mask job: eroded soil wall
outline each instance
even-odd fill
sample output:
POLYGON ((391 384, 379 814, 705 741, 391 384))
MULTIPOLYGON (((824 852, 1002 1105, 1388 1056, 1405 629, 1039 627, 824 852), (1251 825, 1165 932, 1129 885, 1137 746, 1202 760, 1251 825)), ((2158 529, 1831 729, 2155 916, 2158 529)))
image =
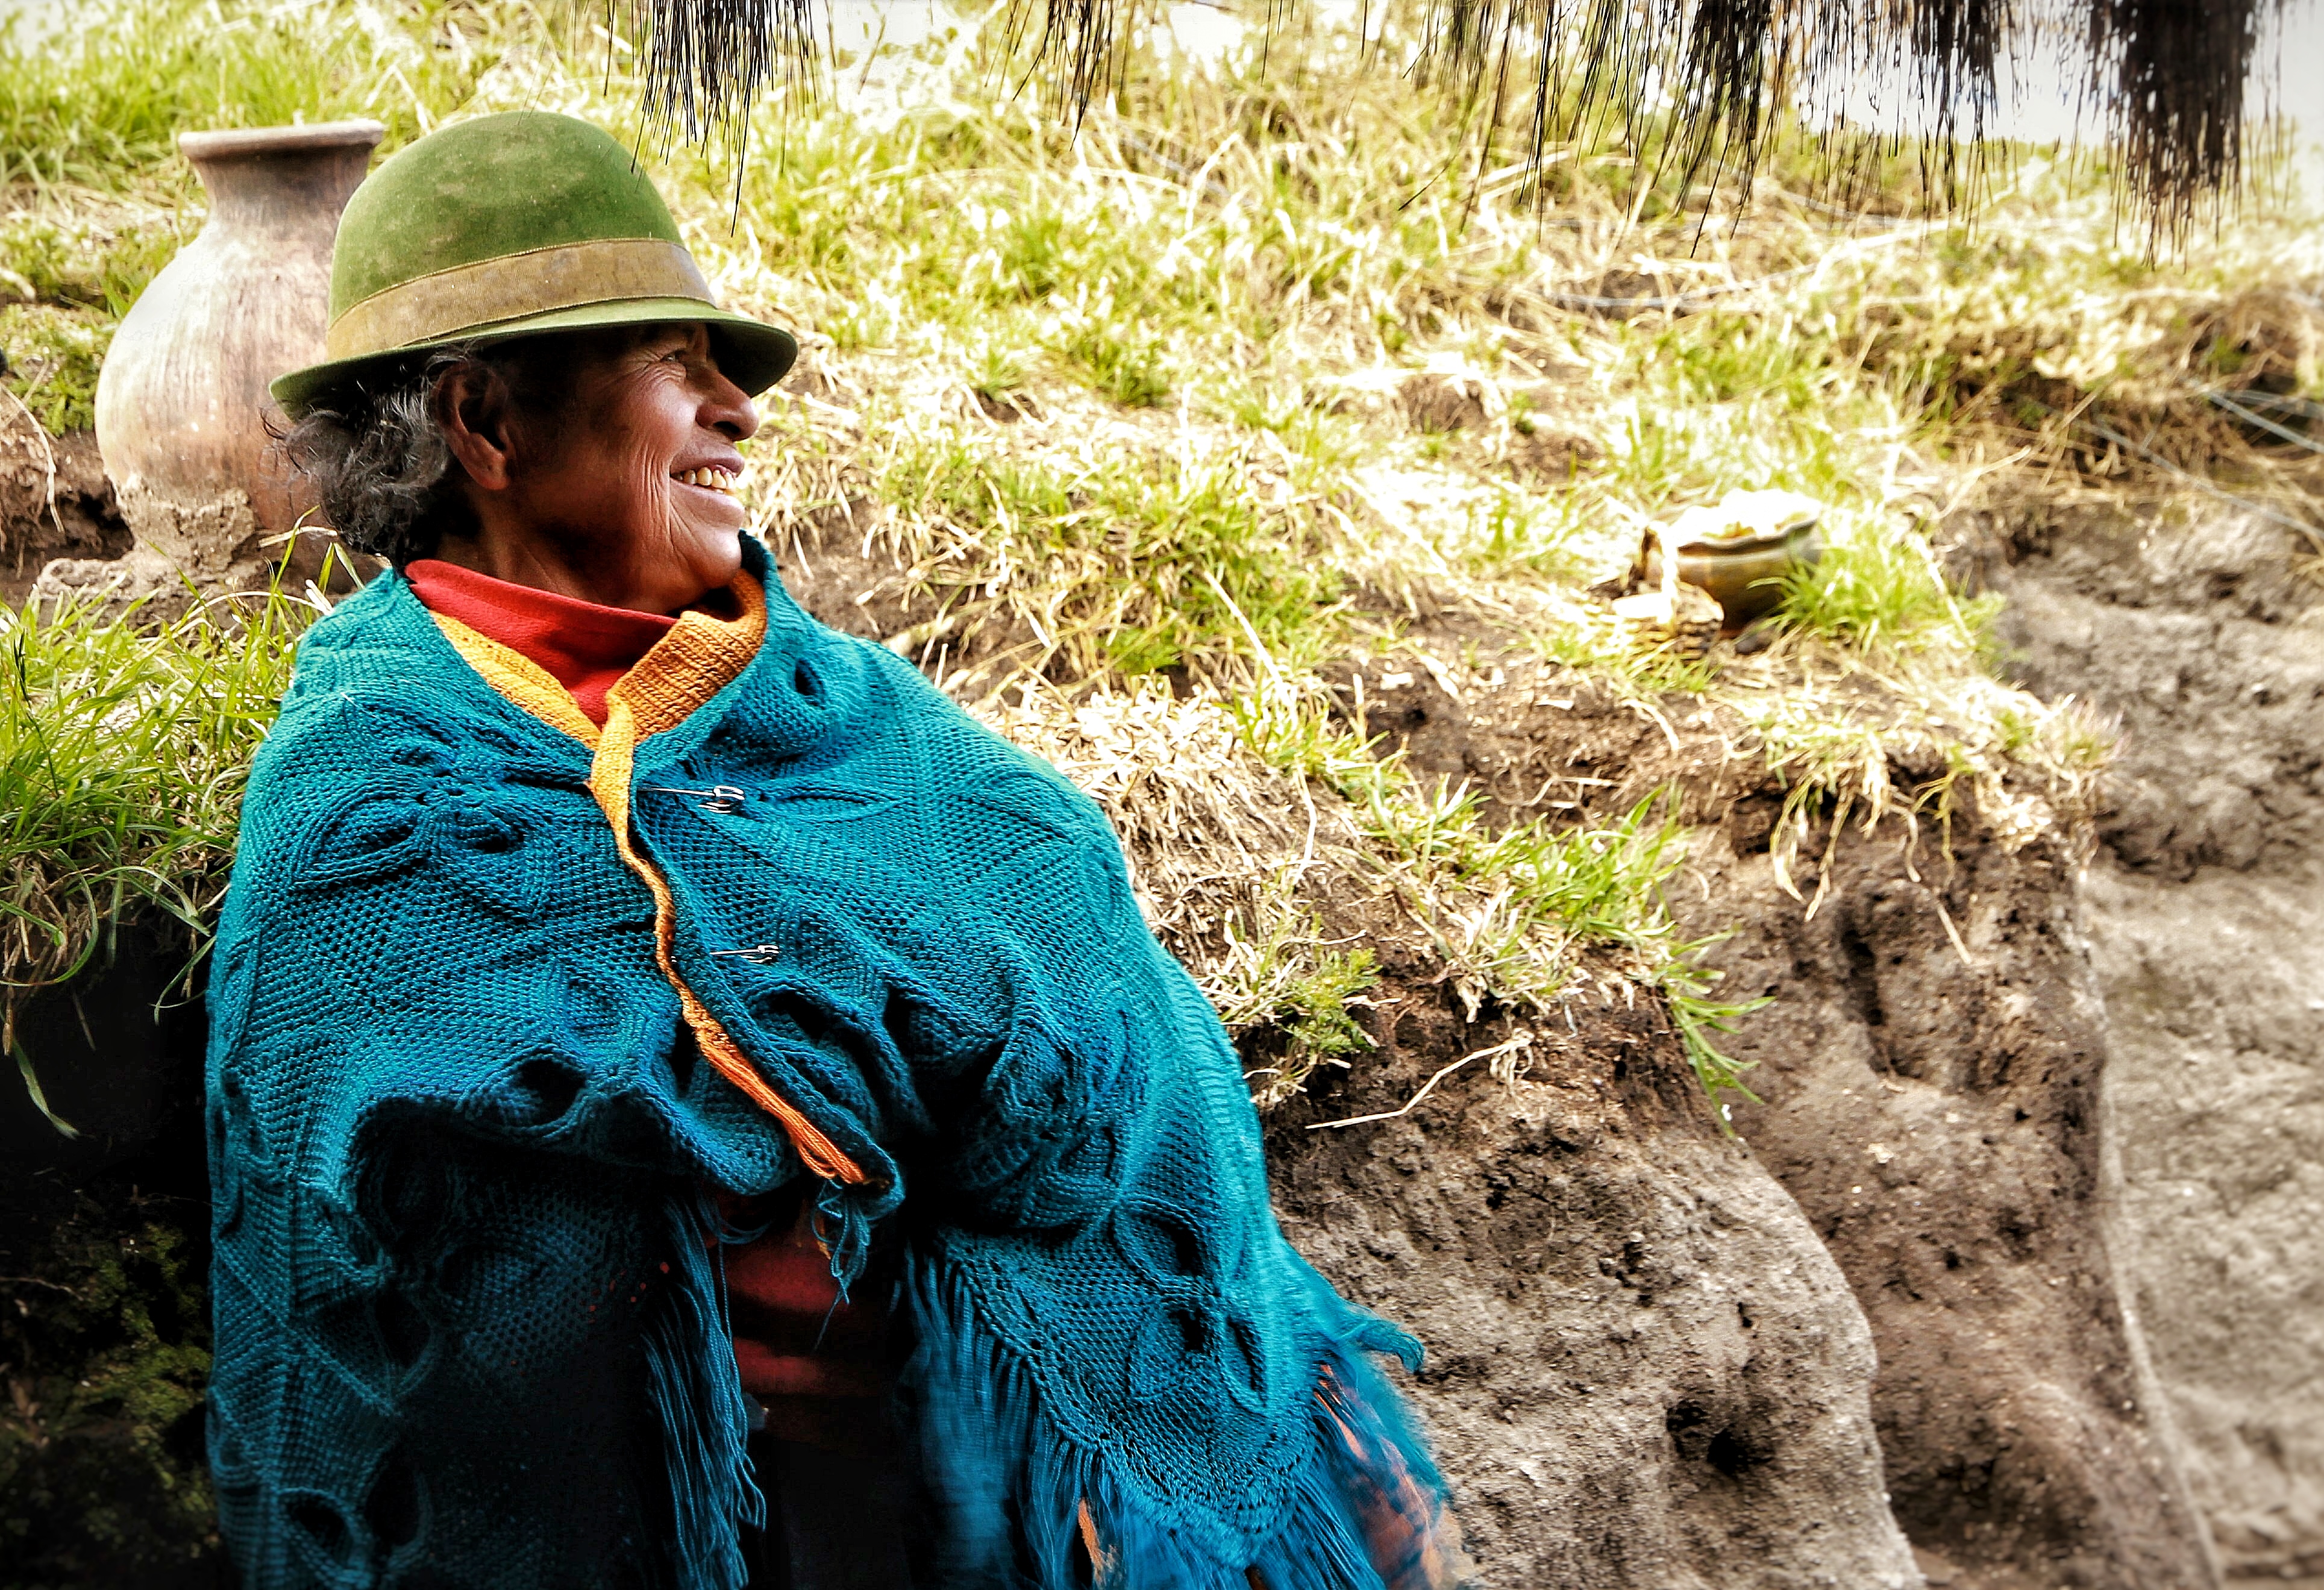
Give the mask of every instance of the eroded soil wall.
POLYGON ((119 515, 92 433, 80 430, 55 439, 39 433, 24 414, 0 409, 0 602, 21 603, 51 558, 114 558, 130 550, 131 536, 119 515))
POLYGON ((2123 740, 2088 887, 2089 932, 2109 1022, 2107 1090, 2122 1147, 2129 1267, 2160 1375, 2190 1450, 2190 1479, 2232 1571, 2278 1577, 2324 1574, 2324 589, 2296 571, 2308 549, 2281 525, 2209 506, 2167 516, 1994 523, 1968 548, 1973 573, 2009 599, 2000 630, 2022 681, 2044 695, 2078 694, 2122 718, 2123 740))
POLYGON ((1575 1025, 1539 1025, 1514 1091, 1473 1062, 1401 1119, 1315 1130, 1318 1121, 1395 1109, 1441 1067, 1527 1028, 1466 1023, 1441 988, 1390 981, 1377 1016, 1383 1046, 1350 1074, 1329 1073, 1269 1119, 1268 1146, 1277 1206, 1294 1242, 1347 1292, 1413 1328, 1431 1355, 1414 1392, 1453 1482, 1481 1584, 1500 1590, 1904 1590, 1921 1580, 1887 1506, 1868 1396, 1874 1362, 1870 1335, 1845 1281, 1792 1200, 1745 1150, 1719 1134, 1675 1039, 1657 1008, 1583 1007, 1575 1025))
POLYGON ((1730 977, 1723 994, 1771 994, 1777 1005, 1738 1033, 1730 1052, 1759 1062, 1750 1080, 1766 1103, 1736 1107, 1738 1127, 1804 1209, 1870 1315, 1882 1357, 1875 1402, 1899 1520, 1922 1550, 1932 1583, 1991 1590, 2189 1590, 2218 1580, 2124 1275, 2126 1240, 2102 1089, 2107 1035, 2083 933, 2074 859, 2043 841, 2014 852, 1980 836, 1973 821, 1957 823, 1950 862, 1925 831, 1913 858, 1902 824, 1845 840, 1828 865, 1816 914, 1777 891, 1767 855, 1736 851, 1707 833, 1694 854, 1706 891, 1692 913, 1702 923, 1742 922, 1745 929, 1714 953, 1730 977))
MULTIPOLYGON (((1731 1040, 1764 1103, 1734 1106, 1736 1126, 1824 1242, 1868 1317, 1879 1363, 1872 1397, 1895 1512, 1936 1583, 1968 1590, 2197 1590, 2218 1580, 2206 1533, 2183 1477, 2169 1411, 2150 1368, 2124 1264, 2128 1252, 2103 1090, 2107 1034, 2082 921, 2074 835, 2058 832, 2005 846, 1964 806, 1952 825, 1950 859, 1928 824, 1909 854, 1904 824, 1845 834, 1828 868, 1800 868, 1803 893, 1827 886, 1815 912, 1780 888, 1766 846, 1782 800, 1742 726, 1713 707, 1664 701, 1657 714, 1508 657, 1464 678, 1389 659, 1400 679, 1369 726, 1393 735, 1420 770, 1470 781, 1510 818, 1545 811, 1611 820, 1658 789, 1675 789, 1696 837, 1668 897, 1691 934, 1736 930, 1709 958, 1729 974, 1720 997, 1773 998, 1731 1040)), ((1907 786, 1942 769, 1894 768, 1907 786)), ((1460 656, 1459 636, 1446 635, 1435 656, 1460 656)))

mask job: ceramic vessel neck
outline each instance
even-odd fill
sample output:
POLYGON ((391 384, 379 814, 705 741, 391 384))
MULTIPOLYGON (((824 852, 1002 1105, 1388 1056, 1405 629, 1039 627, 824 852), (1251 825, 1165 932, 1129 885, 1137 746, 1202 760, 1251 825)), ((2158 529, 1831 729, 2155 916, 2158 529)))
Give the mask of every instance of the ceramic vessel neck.
POLYGON ((319 233, 327 249, 341 208, 366 172, 370 153, 384 132, 380 123, 358 121, 302 126, 181 134, 179 146, 198 171, 209 200, 211 225, 244 234, 304 236, 319 233))

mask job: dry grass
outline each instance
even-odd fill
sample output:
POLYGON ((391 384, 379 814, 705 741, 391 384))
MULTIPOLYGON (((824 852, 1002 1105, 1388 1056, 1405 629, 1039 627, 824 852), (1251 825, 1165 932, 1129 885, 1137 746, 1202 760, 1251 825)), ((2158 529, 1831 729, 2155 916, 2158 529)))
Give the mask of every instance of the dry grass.
POLYGON ((980 713, 1004 736, 1049 759, 1097 799, 1123 839, 1142 905, 1161 941, 1187 964, 1232 1033, 1276 1028, 1285 1039, 1274 1062, 1250 1074, 1262 1108, 1293 1096, 1318 1064, 1341 1063, 1369 1043, 1346 1010, 1372 984, 1377 951, 1394 946, 1434 965, 1474 1017, 1489 1002, 1549 1015, 1572 998, 1633 998, 1644 988, 1669 1000, 1711 1096, 1741 1087, 1739 1069, 1716 1050, 1714 1034, 1738 1008, 1716 1003, 1689 945, 1677 942, 1658 888, 1679 861, 1678 831, 1643 809, 1608 827, 1489 829, 1472 795, 1415 783, 1344 731, 1333 731, 1280 673, 1222 700, 1207 692, 1182 700, 1158 682, 1067 693, 1039 684, 987 699, 980 713))
MULTIPOLYGON (((1462 792, 1427 789, 1332 722, 1318 675, 1336 657, 1394 645, 1406 620, 1447 611, 1621 690, 1649 715, 1673 693, 1730 704, 1793 795, 1777 851, 1796 863, 1848 822, 1944 823, 1963 786, 2006 837, 2075 825, 2107 751, 2102 726, 1998 684, 1986 667, 1987 607, 1947 587, 1935 543, 1955 514, 2023 492, 2058 497, 2227 490, 2299 523, 2317 523, 2319 234, 2256 211, 2170 260, 2118 239, 2104 179, 2020 159, 1966 221, 1844 216, 1782 190, 1786 163, 1748 210, 1731 187, 1655 187, 1609 145, 1553 150, 1547 211, 1534 208, 1523 170, 1480 163, 1441 104, 1361 65, 1351 41, 1319 32, 1293 57, 1160 71, 1149 57, 1074 131, 1000 91, 991 36, 967 18, 920 45, 851 60, 833 101, 770 105, 749 166, 682 149, 648 159, 726 300, 798 327, 806 354, 752 452, 754 510, 778 546, 816 523, 899 572, 898 650, 1101 794, 1130 842, 1159 928, 1237 1026, 1298 1028, 1299 1065, 1351 1052, 1346 1008, 1371 972, 1326 926, 1325 875, 1404 914, 1471 1001, 1555 1002, 1594 947, 1692 1022, 1707 1080, 1730 1080, 1710 1045, 1717 1008, 1668 933, 1656 891, 1675 841, 1646 815, 1601 832, 1493 833, 1462 792), (1778 643, 1757 656, 1687 657, 1642 639, 1591 588, 1628 567, 1646 528, 1733 489, 1774 485, 1824 501, 1828 557, 1787 594, 1778 643)), ((531 105, 636 129, 621 41, 547 49, 522 6, 318 0, 290 34, 275 13, 232 5, 203 102, 139 99, 136 62, 198 18, 189 0, 124 0, 147 24, 110 55, 103 34, 0 108, 0 150, 39 181, 11 188, 0 257, 35 315, 94 340, 190 220, 190 190, 151 135, 166 119, 383 114, 396 142, 452 116, 531 105), (281 66, 336 40, 306 80, 281 66)), ((88 372, 64 350, 11 377, 63 418, 88 372)))

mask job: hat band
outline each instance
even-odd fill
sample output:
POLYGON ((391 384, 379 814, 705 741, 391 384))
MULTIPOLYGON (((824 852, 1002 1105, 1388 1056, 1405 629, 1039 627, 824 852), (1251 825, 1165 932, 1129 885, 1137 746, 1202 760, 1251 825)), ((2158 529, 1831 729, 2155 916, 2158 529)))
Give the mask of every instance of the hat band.
POLYGON ((336 361, 438 342, 531 316, 607 302, 646 298, 688 298, 715 307, 706 282, 686 248, 664 239, 598 239, 538 249, 452 268, 389 287, 351 306, 332 322, 326 335, 326 358, 336 361))

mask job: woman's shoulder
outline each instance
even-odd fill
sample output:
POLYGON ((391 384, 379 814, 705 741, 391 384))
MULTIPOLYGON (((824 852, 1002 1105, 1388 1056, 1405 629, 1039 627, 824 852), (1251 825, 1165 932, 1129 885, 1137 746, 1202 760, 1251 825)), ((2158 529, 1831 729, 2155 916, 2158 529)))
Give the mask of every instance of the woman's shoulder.
POLYGON ((357 781, 412 757, 409 741, 449 745, 473 737, 478 701, 474 676, 399 576, 386 573, 343 601, 312 624, 299 643, 292 677, 275 721, 253 766, 248 801, 263 801, 295 786, 310 790, 337 782, 357 781))
POLYGON ((426 611, 401 575, 390 569, 337 602, 308 628, 299 642, 292 687, 294 696, 302 686, 343 682, 343 676, 379 671, 383 665, 408 670, 416 659, 422 633, 434 629, 426 611))
POLYGON ((1001 784, 1028 783, 1038 787, 1047 799, 1079 805, 1086 797, 1047 759, 1009 740, 924 674, 911 660, 881 643, 833 630, 807 618, 819 632, 822 662, 841 660, 855 676, 862 705, 882 731, 911 744, 931 777, 946 791, 971 795, 1001 784))

